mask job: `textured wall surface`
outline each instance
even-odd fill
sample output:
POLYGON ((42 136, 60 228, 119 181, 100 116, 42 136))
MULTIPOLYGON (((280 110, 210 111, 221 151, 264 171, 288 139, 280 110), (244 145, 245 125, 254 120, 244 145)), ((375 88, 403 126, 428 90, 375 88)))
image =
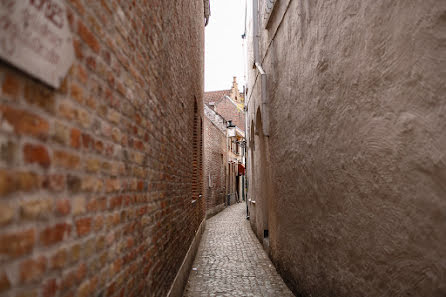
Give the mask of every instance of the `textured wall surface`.
POLYGON ((202 116, 204 25, 202 0, 178 1, 100 1, 72 0, 66 1, 74 42, 76 59, 60 90, 53 90, 12 67, 0 62, 0 296, 165 296, 205 214, 204 199, 198 199, 202 177, 200 173, 201 120, 202 116))
POLYGON ((226 131, 224 119, 214 112, 205 105, 204 130, 204 146, 203 165, 205 194, 208 216, 213 215, 224 208, 227 190, 226 185, 227 150, 227 144, 226 131), (210 183, 212 187, 208 187, 210 183))
MULTIPOLYGON (((269 169, 250 177, 250 199, 257 199, 263 174, 269 170, 273 189, 269 196, 267 220, 269 226, 271 255, 279 270, 296 292, 304 296, 377 296, 411 296, 440 297, 446 295, 446 105, 445 93, 446 6, 444 1, 436 0, 296 1, 282 1, 272 16, 270 29, 261 31, 261 49, 264 68, 268 75, 270 135, 267 139, 270 151, 266 157, 269 169)), ((249 78, 249 124, 255 127, 260 105, 260 79, 252 69, 249 78)), ((254 160, 261 160, 257 134, 254 138, 254 160)), ((257 206, 250 206, 258 221, 264 213, 255 209, 260 206, 257 200, 257 206)))
POLYGON ((235 125, 239 128, 244 131, 245 129, 245 116, 243 110, 238 109, 236 105, 226 98, 224 98, 217 103, 215 107, 215 110, 228 121, 231 120, 233 124, 234 125, 235 125))

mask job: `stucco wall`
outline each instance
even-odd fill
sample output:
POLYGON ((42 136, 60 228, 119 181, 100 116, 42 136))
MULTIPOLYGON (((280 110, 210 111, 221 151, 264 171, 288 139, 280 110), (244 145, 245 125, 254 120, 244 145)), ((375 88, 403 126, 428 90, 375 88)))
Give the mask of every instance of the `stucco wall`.
MULTIPOLYGON (((445 74, 446 2, 437 0, 296 1, 282 1, 273 17, 270 31, 262 30, 261 50, 264 68, 268 75, 270 134, 267 138, 266 169, 262 171, 254 169, 255 174, 250 182, 250 198, 255 200, 265 173, 270 174, 272 191, 269 195, 267 218, 269 227, 271 255, 280 272, 296 292, 304 296, 423 296, 446 296, 446 123, 445 74)), ((255 71, 249 70, 249 123, 255 123, 260 104, 260 82, 255 71)), ((255 167, 261 164, 256 142, 254 154, 255 167)), ((258 210, 255 225, 260 226, 259 218, 266 213, 258 210)), ((262 207, 258 202, 251 210, 262 207)))

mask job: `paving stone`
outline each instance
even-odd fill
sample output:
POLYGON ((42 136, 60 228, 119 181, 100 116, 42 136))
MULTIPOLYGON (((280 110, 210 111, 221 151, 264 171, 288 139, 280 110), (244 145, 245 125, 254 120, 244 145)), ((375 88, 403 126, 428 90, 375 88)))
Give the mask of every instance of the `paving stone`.
POLYGON ((194 262, 183 297, 212 296, 248 296, 279 297, 294 296, 283 281, 252 231, 249 223, 246 219, 246 206, 243 202, 227 208, 206 222, 206 229, 203 235, 196 258, 194 262))

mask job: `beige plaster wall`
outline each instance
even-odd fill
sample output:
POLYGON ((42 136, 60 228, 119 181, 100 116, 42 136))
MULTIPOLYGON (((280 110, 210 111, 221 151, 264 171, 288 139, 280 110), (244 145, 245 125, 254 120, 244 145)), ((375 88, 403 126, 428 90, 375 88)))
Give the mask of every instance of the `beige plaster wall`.
MULTIPOLYGON (((251 169, 249 198, 257 200, 255 206, 250 208, 257 229, 268 220, 270 239, 270 254, 281 273, 297 293, 303 296, 423 296, 446 296, 446 117, 445 80, 446 2, 438 0, 388 0, 302 1, 282 1, 275 13, 269 30, 262 30, 261 50, 262 64, 268 75, 270 134, 266 139, 268 145, 267 166, 261 170, 257 169, 261 162, 256 142, 254 154, 254 177, 251 169), (260 186, 266 174, 270 174, 270 194, 265 195, 260 186), (269 207, 266 215, 261 207, 269 207)), ((249 122, 254 124, 260 103, 260 82, 253 68, 249 73, 248 98, 249 122)), ((246 131, 252 131, 249 123, 246 131)))

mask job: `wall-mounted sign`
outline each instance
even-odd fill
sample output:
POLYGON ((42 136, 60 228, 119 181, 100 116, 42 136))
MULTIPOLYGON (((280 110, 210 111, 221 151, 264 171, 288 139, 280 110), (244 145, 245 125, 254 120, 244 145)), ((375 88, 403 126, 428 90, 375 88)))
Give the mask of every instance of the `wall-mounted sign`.
POLYGON ((65 7, 61 0, 0 0, 0 58, 55 88, 59 88, 74 59, 74 55, 73 44, 66 13, 65 7))

